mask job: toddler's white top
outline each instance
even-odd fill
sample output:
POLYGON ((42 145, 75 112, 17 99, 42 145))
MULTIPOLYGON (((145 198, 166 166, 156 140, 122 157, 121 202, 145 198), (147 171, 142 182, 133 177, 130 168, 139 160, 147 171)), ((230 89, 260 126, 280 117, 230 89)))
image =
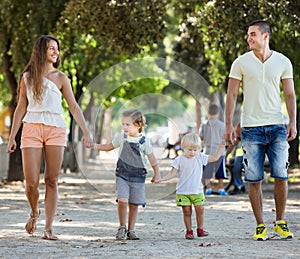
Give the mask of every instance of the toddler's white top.
POLYGON ((203 166, 207 164, 208 160, 208 155, 200 153, 191 158, 187 158, 184 154, 179 155, 181 156, 176 157, 171 166, 178 170, 179 180, 176 187, 176 194, 186 194, 184 195, 204 193, 203 192, 202 176, 203 172, 203 166))

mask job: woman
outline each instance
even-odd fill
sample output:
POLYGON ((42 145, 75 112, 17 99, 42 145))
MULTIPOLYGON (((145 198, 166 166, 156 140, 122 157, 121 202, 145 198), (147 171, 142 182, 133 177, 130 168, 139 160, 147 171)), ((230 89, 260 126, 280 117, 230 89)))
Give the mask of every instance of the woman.
POLYGON ((22 159, 25 184, 25 191, 31 210, 30 216, 25 226, 25 228, 28 234, 33 234, 36 229, 37 220, 40 214, 38 206, 39 196, 40 169, 42 157, 42 149, 44 149, 45 159, 45 167, 44 176, 46 188, 44 204, 45 208, 45 229, 43 238, 50 240, 54 240, 58 239, 53 233, 52 226, 56 210, 58 197, 58 178, 62 163, 64 151, 66 144, 66 126, 61 116, 63 112, 61 101, 61 94, 63 95, 68 105, 70 111, 83 132, 83 143, 86 147, 90 147, 93 142, 89 134, 83 114, 74 97, 70 83, 67 77, 64 73, 57 69, 60 63, 60 48, 58 40, 51 36, 43 35, 36 42, 33 49, 30 60, 24 69, 19 80, 18 91, 18 103, 13 118, 13 122, 6 152, 11 153, 15 151, 16 147, 15 137, 22 123, 23 127, 21 141, 22 159))

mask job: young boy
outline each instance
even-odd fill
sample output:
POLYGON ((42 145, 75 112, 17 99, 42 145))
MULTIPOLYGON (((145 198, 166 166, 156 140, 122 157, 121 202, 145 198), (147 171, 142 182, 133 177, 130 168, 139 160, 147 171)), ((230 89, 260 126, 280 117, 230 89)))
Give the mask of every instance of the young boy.
POLYGON ((174 177, 178 174, 179 178, 176 188, 176 201, 177 207, 181 205, 186 229, 185 239, 194 239, 192 227, 192 206, 193 204, 196 212, 197 228, 197 237, 207 236, 208 232, 203 229, 204 221, 204 207, 206 200, 203 191, 202 177, 203 167, 205 165, 209 162, 217 161, 222 153, 225 145, 225 140, 222 141, 215 155, 207 155, 199 153, 201 146, 201 141, 199 136, 194 133, 189 133, 183 136, 181 143, 183 150, 183 154, 180 155, 173 160, 171 171, 165 176, 156 182, 166 181, 174 177))

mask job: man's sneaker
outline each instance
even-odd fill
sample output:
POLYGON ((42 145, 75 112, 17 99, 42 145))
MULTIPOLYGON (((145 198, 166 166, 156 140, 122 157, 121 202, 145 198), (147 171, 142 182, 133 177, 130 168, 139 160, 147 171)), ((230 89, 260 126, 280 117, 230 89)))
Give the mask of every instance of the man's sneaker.
POLYGON ((275 222, 274 226, 274 230, 280 237, 285 238, 293 238, 293 233, 290 232, 287 226, 287 223, 283 220, 281 220, 277 222, 277 225, 275 222))
POLYGON ((213 189, 209 188, 207 189, 206 190, 205 195, 211 195, 212 194, 212 190, 213 189))
POLYGON ((116 240, 124 240, 126 236, 126 226, 120 226, 118 229, 118 231, 116 235, 116 240))
POLYGON ((256 229, 256 233, 253 236, 254 239, 259 241, 263 241, 267 239, 267 233, 268 233, 267 229, 264 224, 259 224, 256 229))
POLYGON ((127 239, 130 240, 139 240, 140 239, 136 234, 134 230, 131 230, 127 232, 127 239))
POLYGON ((245 186, 244 185, 239 189, 244 193, 247 191, 245 186))
POLYGON ((193 230, 188 231, 187 229, 185 236, 186 239, 194 239, 193 230))
POLYGON ((197 236, 200 237, 208 236, 209 234, 209 233, 201 228, 197 228, 197 236))

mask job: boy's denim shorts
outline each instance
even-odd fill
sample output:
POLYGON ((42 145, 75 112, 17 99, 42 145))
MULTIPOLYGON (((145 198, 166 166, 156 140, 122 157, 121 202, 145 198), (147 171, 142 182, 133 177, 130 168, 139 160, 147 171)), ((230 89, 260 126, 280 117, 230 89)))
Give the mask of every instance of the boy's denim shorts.
POLYGON ((241 137, 243 149, 243 153, 244 161, 243 161, 245 172, 245 181, 252 182, 258 182, 264 179, 264 165, 266 154, 269 161, 271 177, 284 180, 288 180, 288 173, 287 171, 289 163, 288 160, 288 153, 289 145, 287 141, 286 130, 285 124, 279 125, 273 125, 254 127, 243 127, 241 131, 241 137))
POLYGON ((126 180, 120 177, 116 177, 116 182, 117 200, 123 198, 127 199, 129 203, 137 205, 141 205, 145 206, 146 204, 145 191, 145 183, 139 183, 126 181, 126 180))
POLYGON ((218 160, 214 162, 209 162, 205 167, 204 165, 203 174, 203 178, 206 179, 210 179, 212 178, 214 173, 215 173, 215 179, 226 179, 227 177, 226 169, 225 164, 225 156, 221 156, 218 160))

